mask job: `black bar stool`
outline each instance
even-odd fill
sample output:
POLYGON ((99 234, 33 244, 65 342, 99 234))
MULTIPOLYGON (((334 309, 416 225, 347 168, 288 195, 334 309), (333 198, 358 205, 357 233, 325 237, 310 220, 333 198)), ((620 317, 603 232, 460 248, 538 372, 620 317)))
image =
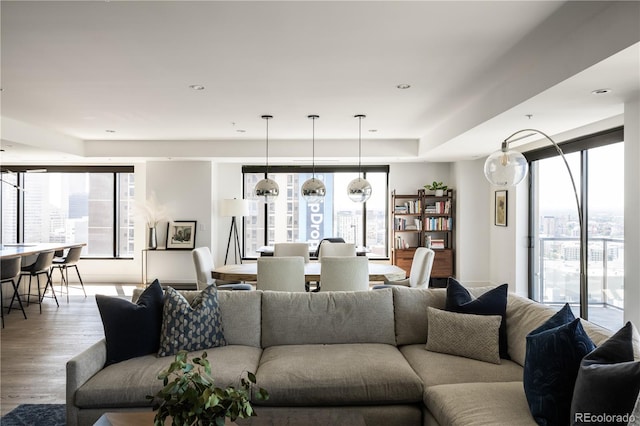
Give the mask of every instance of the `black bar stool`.
MULTIPOLYGON (((2 284, 9 282, 11 282, 13 289, 13 294, 11 304, 16 296, 24 317, 26 320, 27 318, 18 290, 18 287, 14 279, 19 276, 21 271, 21 262, 22 258, 19 256, 14 256, 1 259, 0 264, 0 303, 4 302, 2 291, 2 284)), ((4 306, 0 306, 0 312, 2 324, 2 328, 4 328, 4 306)))
POLYGON ((77 264, 80 258, 83 246, 74 246, 69 248, 66 257, 54 258, 52 264, 52 269, 59 269, 62 277, 61 284, 61 294, 62 292, 63 284, 66 288, 67 302, 69 302, 69 291, 68 268, 75 268, 78 277, 80 281, 81 287, 84 293, 85 297, 87 297, 83 282, 78 269, 77 264))
POLYGON ((29 282, 27 298, 27 305, 29 305, 31 300, 31 296, 36 296, 31 294, 31 279, 35 276, 37 281, 38 297, 38 302, 40 309, 40 314, 42 311, 42 302, 49 286, 51 289, 52 295, 58 307, 59 305, 53 286, 51 269, 54 255, 54 250, 40 252, 37 257, 35 263, 21 268, 21 273, 18 282, 18 287, 23 276, 29 275, 29 282), (41 292, 39 277, 43 274, 48 278, 43 292, 41 292))

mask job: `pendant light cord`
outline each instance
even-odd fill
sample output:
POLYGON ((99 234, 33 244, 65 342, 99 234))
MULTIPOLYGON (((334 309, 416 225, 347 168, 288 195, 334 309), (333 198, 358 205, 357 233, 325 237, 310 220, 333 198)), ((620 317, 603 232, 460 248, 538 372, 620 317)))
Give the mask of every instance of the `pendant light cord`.
POLYGON ((269 119, 274 118, 270 115, 264 115, 260 118, 262 118, 266 120, 266 177, 268 180, 269 166, 269 123, 268 125, 269 119))
POLYGON ((308 118, 312 119, 312 169, 313 179, 315 179, 315 120, 320 117, 317 115, 309 115, 308 118))
POLYGON ((361 123, 363 118, 366 118, 366 115, 360 114, 359 114, 354 116, 354 117, 359 119, 359 145, 358 158, 359 160, 358 165, 358 169, 359 177, 360 179, 362 175, 361 170, 361 123))

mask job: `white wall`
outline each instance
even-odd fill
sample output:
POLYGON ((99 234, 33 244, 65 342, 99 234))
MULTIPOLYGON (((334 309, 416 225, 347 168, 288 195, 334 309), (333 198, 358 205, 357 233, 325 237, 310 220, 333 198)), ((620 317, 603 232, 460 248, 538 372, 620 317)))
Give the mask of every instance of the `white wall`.
POLYGON ((624 288, 625 293, 624 310, 624 320, 633 322, 636 327, 640 327, 640 189, 640 169, 638 165, 640 161, 640 101, 637 96, 635 99, 625 103, 625 126, 624 130, 625 148, 625 208, 624 212, 625 228, 624 232, 625 244, 625 255, 624 259, 625 267, 624 288))

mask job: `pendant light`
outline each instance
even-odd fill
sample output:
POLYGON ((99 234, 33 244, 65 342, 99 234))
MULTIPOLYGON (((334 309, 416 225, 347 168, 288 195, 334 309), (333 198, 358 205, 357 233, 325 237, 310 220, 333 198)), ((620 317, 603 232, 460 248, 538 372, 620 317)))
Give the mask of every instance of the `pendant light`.
POLYGON ((254 189, 254 195, 258 198, 263 198, 265 203, 273 202, 279 194, 279 188, 278 183, 268 177, 269 169, 269 155, 268 120, 274 118, 270 115, 264 115, 260 117, 266 121, 266 178, 258 182, 254 189))
POLYGON ((353 117, 359 119, 359 154, 358 177, 350 182, 347 188, 347 195, 353 202, 362 203, 367 201, 370 197, 372 192, 372 188, 369 182, 361 177, 361 123, 363 118, 367 116, 360 114, 353 117))
POLYGON ((301 188, 301 194, 307 203, 316 203, 324 201, 324 198, 326 194, 326 188, 323 182, 315 178, 315 120, 320 117, 317 115, 309 115, 308 118, 312 120, 312 155, 313 173, 312 178, 304 182, 301 188))

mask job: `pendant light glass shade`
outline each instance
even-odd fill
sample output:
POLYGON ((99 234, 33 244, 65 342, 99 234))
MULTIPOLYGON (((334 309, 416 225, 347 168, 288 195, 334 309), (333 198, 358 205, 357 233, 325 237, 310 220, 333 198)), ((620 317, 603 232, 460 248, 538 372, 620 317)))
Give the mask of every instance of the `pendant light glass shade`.
POLYGON ((274 201, 278 197, 279 193, 279 188, 278 183, 268 177, 269 167, 268 159, 269 157, 269 152, 268 145, 269 141, 268 134, 268 120, 274 117, 267 115, 263 115, 261 118, 265 119, 266 123, 266 171, 267 177, 257 183, 254 189, 254 194, 257 198, 262 199, 265 203, 269 203, 274 201))
POLYGON ((353 202, 362 203, 368 200, 372 193, 372 188, 369 182, 365 179, 361 177, 361 120, 367 116, 363 115, 355 115, 354 117, 359 119, 359 161, 358 170, 359 176, 350 182, 347 188, 347 195, 353 202))
POLYGON ((484 167, 484 174, 488 181, 494 185, 499 186, 514 186, 523 181, 527 174, 528 170, 528 164, 526 159, 520 152, 508 149, 504 143, 503 148, 493 153, 486 159, 484 167))
POLYGON ((312 178, 304 182, 301 188, 301 194, 307 203, 316 203, 324 201, 324 198, 326 194, 326 188, 323 182, 315 178, 315 120, 320 117, 317 115, 309 115, 308 118, 312 119, 313 123, 312 130, 312 151, 313 173, 312 178))

